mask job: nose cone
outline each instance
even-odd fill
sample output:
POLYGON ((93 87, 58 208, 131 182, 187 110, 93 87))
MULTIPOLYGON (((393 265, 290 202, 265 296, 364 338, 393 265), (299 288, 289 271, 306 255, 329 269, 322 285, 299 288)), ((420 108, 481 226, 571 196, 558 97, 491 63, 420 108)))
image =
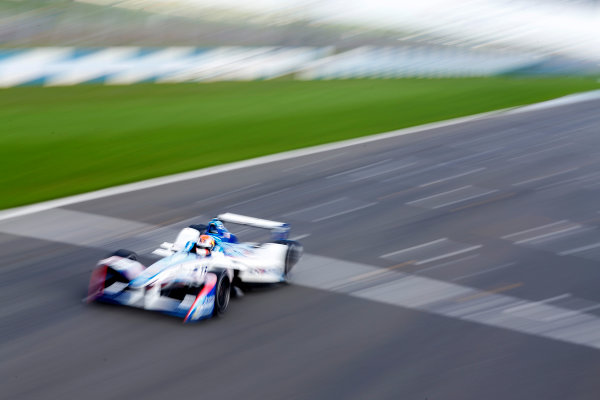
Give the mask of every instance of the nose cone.
POLYGON ((150 266, 130 282, 130 287, 134 289, 138 289, 143 287, 154 281, 158 275, 172 268, 176 268, 185 261, 195 258, 196 256, 181 252, 160 260, 150 266))

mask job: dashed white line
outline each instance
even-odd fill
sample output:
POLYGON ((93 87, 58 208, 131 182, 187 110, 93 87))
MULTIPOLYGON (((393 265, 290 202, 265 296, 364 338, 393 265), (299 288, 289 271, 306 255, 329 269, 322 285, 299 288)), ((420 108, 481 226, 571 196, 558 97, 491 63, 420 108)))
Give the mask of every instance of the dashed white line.
POLYGON ((482 168, 473 169, 473 170, 458 174, 450 176, 433 181, 429 182, 419 185, 419 187, 424 187, 436 184, 450 180, 465 176, 482 171, 486 169, 485 167, 480 167, 482 168))
POLYGON ((573 168, 546 175, 537 177, 512 184, 512 186, 517 186, 537 181, 545 179, 564 174, 574 171, 579 169, 579 167, 575 167, 577 168, 573 168))
POLYGON ((310 162, 306 162, 296 166, 287 168, 283 170, 283 172, 287 172, 298 169, 307 167, 308 166, 312 166, 319 163, 327 161, 333 158, 336 158, 341 156, 346 155, 347 152, 342 152, 326 157, 322 157, 317 160, 310 162))
POLYGON ((372 202, 364 205, 347 210, 346 210, 326 216, 318 218, 314 220, 311 221, 313 222, 318 222, 338 216, 346 214, 378 204, 376 202, 372 202))
POLYGON ((416 171, 414 171, 400 175, 389 178, 384 179, 382 182, 386 183, 392 181, 394 181, 400 179, 406 179, 406 178, 421 174, 424 172, 426 172, 444 167, 443 163, 431 166, 422 168, 416 171))
POLYGON ((504 147, 501 146, 490 150, 488 150, 473 154, 457 158, 438 164, 439 166, 443 166, 456 163, 458 162, 467 160, 479 157, 486 154, 494 153, 498 151, 503 149, 504 147))
POLYGON ((338 176, 350 174, 364 169, 378 165, 384 163, 392 161, 392 159, 387 159, 380 161, 363 166, 349 170, 344 171, 342 172, 327 176, 325 179, 330 179, 338 176))
POLYGON ((420 202, 426 200, 434 198, 448 194, 462 190, 472 187, 472 185, 469 185, 465 186, 447 191, 433 195, 429 196, 419 199, 411 201, 406 203, 408 205, 420 202))
POLYGON ((421 248, 446 241, 449 239, 445 238, 442 238, 436 240, 418 245, 404 249, 385 254, 380 256, 380 258, 385 258, 403 253, 409 251, 421 248))
POLYGON ((410 163, 399 166, 389 169, 381 171, 378 171, 368 175, 359 177, 352 179, 352 182, 354 182, 365 179, 371 178, 375 176, 387 174, 387 173, 406 168, 415 164, 417 163, 415 162, 411 162, 413 163, 410 163))
POLYGON ((471 255, 454 260, 446 262, 429 267, 417 270, 416 273, 420 273, 445 267, 454 264, 471 259, 475 258, 479 256, 479 254, 473 254, 475 255, 471 255))
POLYGON ((416 262, 415 265, 420 265, 431 262, 450 257, 467 252, 471 251, 476 250, 482 247, 482 245, 477 245, 455 251, 447 253, 434 257, 416 262))
POLYGON ((534 302, 531 302, 513 307, 508 308, 503 310, 503 313, 511 313, 540 305, 552 302, 566 298, 572 295, 569 293, 565 293, 560 295, 534 302))
POLYGON ((591 306, 585 307, 581 309, 569 311, 562 313, 552 315, 541 320, 549 322, 554 321, 563 318, 581 314, 590 311, 600 308, 600 304, 596 304, 591 306))
POLYGON ((450 205, 462 202, 476 198, 485 196, 499 191, 496 189, 470 196, 456 200, 449 202, 437 205, 431 208, 436 209, 441 208, 450 205))
POLYGON ((592 244, 575 248, 573 249, 563 251, 558 253, 560 256, 569 255, 574 253, 581 252, 595 248, 600 247, 600 241, 596 243, 592 244))
POLYGON ((550 237, 578 229, 579 229, 583 226, 580 225, 577 225, 567 228, 552 232, 536 236, 521 240, 514 242, 516 244, 520 244, 538 240, 550 237))
MULTIPOLYGON (((600 316, 583 313, 597 308, 598 303, 587 302, 584 308, 577 310, 551 304, 543 304, 570 297, 568 293, 535 302, 499 293, 495 290, 483 290, 430 278, 424 276, 410 275, 397 271, 392 274, 374 266, 307 254, 295 267, 292 279, 293 284, 329 291, 390 305, 418 310, 459 320, 472 322, 522 333, 584 346, 600 350, 600 316), (559 320, 547 321, 543 319, 561 316, 559 320), (359 281, 365 285, 349 285, 359 281), (373 278, 385 278, 383 284, 381 279, 369 280, 373 278), (365 282, 364 277, 370 278, 365 282)), ((522 284, 514 284, 500 289, 509 290, 522 284)))
POLYGON ((500 238, 505 239, 509 239, 510 237, 519 236, 519 235, 527 233, 546 228, 554 226, 561 224, 568 223, 568 221, 566 220, 561 220, 556 222, 536 227, 513 233, 505 235, 500 238))

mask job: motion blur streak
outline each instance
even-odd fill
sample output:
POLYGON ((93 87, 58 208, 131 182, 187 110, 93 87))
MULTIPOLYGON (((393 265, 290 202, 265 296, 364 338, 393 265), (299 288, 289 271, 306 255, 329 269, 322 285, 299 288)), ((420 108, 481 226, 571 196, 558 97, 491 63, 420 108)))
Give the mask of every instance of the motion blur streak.
MULTIPOLYGON (((481 50, 504 53, 505 63, 525 58, 533 61, 554 60, 545 73, 575 61, 590 63, 585 69, 592 68, 597 72, 600 59, 600 8, 596 1, 474 0, 459 3, 450 0, 395 1, 385 0, 324 0, 320 1, 292 0, 284 2, 272 0, 247 1, 239 0, 129 0, 125 1, 101 0, 50 1, 42 6, 35 0, 8 1, 0 11, 3 24, 0 40, 10 47, 27 47, 64 45, 90 47, 117 45, 163 46, 168 45, 196 46, 200 44, 258 46, 332 46, 342 50, 358 48, 358 52, 370 52, 371 56, 378 56, 381 64, 386 65, 387 55, 362 46, 404 47, 398 54, 426 61, 460 52, 481 50)), ((470 63, 475 70, 488 69, 486 60, 476 55, 470 63)), ((126 83, 131 78, 127 75, 113 77, 113 82, 126 83)), ((418 75, 420 69, 427 69, 427 62, 421 62, 412 73, 418 75)), ((304 76, 313 76, 318 72, 308 71, 304 76)), ((319 71, 321 75, 332 76, 327 71, 319 71)))
POLYGON ((476 0, 458 4, 450 0, 397 1, 381 0, 328 0, 316 2, 307 0, 296 0, 284 2, 265 0, 249 2, 237 0, 181 0, 162 2, 146 0, 115 2, 111 0, 82 0, 86 2, 136 9, 150 9, 156 12, 188 16, 195 11, 199 15, 212 11, 217 19, 219 11, 227 16, 236 13, 275 25, 287 24, 297 21, 308 21, 314 24, 332 23, 356 25, 365 28, 409 31, 406 38, 422 35, 437 35, 441 44, 467 44, 473 46, 516 46, 544 52, 563 51, 571 55, 588 58, 600 61, 600 11, 596 2, 560 2, 476 0))

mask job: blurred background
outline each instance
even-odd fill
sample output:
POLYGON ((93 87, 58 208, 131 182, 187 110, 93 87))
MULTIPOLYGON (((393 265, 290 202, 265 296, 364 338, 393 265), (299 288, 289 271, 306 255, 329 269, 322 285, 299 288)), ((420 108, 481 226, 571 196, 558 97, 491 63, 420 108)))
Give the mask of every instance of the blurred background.
POLYGON ((287 76, 299 79, 487 76, 503 74, 597 74, 600 69, 600 2, 593 0, 470 0, 457 6, 456 2, 443 0, 404 1, 276 0, 245 1, 237 0, 5 0, 0 3, 0 85, 5 87, 26 84, 64 85, 88 82, 119 84, 154 81, 165 82, 266 79, 287 76))

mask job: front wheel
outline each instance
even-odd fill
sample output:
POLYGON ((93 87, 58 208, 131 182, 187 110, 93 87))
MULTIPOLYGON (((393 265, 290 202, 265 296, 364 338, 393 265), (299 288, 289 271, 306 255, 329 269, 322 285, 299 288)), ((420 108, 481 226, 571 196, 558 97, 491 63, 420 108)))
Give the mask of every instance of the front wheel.
POLYGON ((216 286, 215 297, 213 313, 213 316, 219 316, 224 314, 227 310, 229 304, 231 291, 231 285, 229 279, 225 270, 216 275, 218 276, 216 286))

